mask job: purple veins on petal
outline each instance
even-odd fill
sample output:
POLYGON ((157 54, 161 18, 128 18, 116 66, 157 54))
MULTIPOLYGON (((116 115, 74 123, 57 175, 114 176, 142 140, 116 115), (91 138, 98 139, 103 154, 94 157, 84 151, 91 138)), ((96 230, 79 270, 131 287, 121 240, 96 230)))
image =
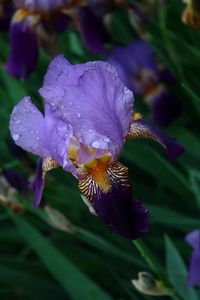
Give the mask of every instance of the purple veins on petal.
POLYGON ((11 23, 10 28, 10 51, 8 61, 5 67, 6 71, 11 75, 21 78, 25 78, 29 76, 32 72, 37 64, 38 56, 38 43, 36 34, 33 29, 28 23, 27 18, 20 21, 15 20, 15 16, 11 23))
POLYGON ((106 191, 103 190, 98 181, 98 175, 94 173, 79 181, 79 188, 81 193, 89 202, 92 206, 98 217, 113 231, 129 239, 136 239, 146 234, 148 230, 148 210, 137 199, 132 196, 132 190, 128 178, 128 169, 119 162, 115 162, 110 165, 102 176, 106 176, 104 184, 106 184, 106 180, 108 180, 107 184, 110 184, 110 188, 106 191))
POLYGON ((169 137, 155 126, 146 120, 142 118, 137 120, 133 120, 131 126, 130 130, 126 138, 128 140, 133 140, 137 138, 148 138, 152 139, 160 144, 166 151, 168 158, 174 160, 179 156, 185 151, 185 149, 182 145, 178 144, 175 140, 169 137))
POLYGON ((133 94, 123 84, 118 77, 114 68, 110 65, 106 63, 97 62, 71 66, 62 56, 58 56, 51 64, 45 78, 44 86, 40 89, 40 93, 44 98, 47 103, 51 105, 58 116, 66 122, 72 124, 74 135, 80 143, 86 146, 100 151, 105 153, 109 152, 113 154, 113 159, 118 156, 123 146, 125 136, 129 129, 132 116, 133 94))
POLYGON ((187 286, 197 285, 200 286, 200 230, 194 230, 186 236, 186 241, 192 246, 193 250, 193 251, 190 262, 189 273, 187 280, 187 286))

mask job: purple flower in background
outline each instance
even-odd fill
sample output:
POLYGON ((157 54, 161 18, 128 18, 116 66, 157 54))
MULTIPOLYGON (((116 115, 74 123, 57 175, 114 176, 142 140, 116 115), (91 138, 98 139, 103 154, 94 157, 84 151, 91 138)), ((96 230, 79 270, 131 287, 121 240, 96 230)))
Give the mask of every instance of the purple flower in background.
POLYGON ((32 73, 38 61, 39 45, 41 45, 53 55, 58 52, 57 47, 57 34, 66 29, 70 23, 74 24, 80 33, 83 40, 87 48, 96 53, 100 53, 104 52, 104 44, 108 42, 110 38, 103 24, 103 16, 106 11, 106 4, 100 1, 66 0, 14 0, 13 2, 17 10, 13 16, 10 25, 10 51, 8 61, 6 67, 7 72, 13 76, 21 78, 26 78, 32 73), (102 11, 101 6, 105 8, 105 11, 102 11))
POLYGON ((71 65, 61 54, 51 62, 42 87, 39 91, 44 100, 44 115, 38 110, 29 97, 25 97, 14 107, 10 120, 10 131, 13 139, 18 146, 40 157, 36 176, 31 186, 35 194, 35 206, 39 206, 44 186, 44 177, 46 172, 51 169, 60 166, 66 171, 71 173, 77 178, 81 194, 83 199, 89 207, 91 212, 95 213, 110 229, 129 239, 137 238, 145 234, 148 228, 148 211, 132 194, 132 189, 128 177, 128 169, 120 163, 118 159, 123 148, 125 140, 130 140, 140 137, 148 137, 160 143, 166 150, 169 157, 174 159, 183 152, 183 148, 146 121, 133 111, 133 94, 122 82, 119 78, 114 67, 106 62, 90 62, 83 64, 71 65))
POLYGON ((187 280, 187 285, 189 286, 196 285, 200 286, 200 230, 194 230, 186 236, 186 239, 187 243, 191 245, 193 249, 192 257, 191 257, 189 274, 187 280))
POLYGON ((172 83, 172 76, 166 71, 160 70, 158 64, 155 59, 152 48, 150 46, 147 42, 140 40, 126 46, 115 48, 108 57, 107 60, 117 68, 120 77, 124 84, 136 94, 144 97, 144 101, 149 105, 155 121, 161 126, 166 126, 171 122, 179 115, 181 110, 179 101, 170 94, 165 84, 163 84, 162 79, 166 82, 172 83))

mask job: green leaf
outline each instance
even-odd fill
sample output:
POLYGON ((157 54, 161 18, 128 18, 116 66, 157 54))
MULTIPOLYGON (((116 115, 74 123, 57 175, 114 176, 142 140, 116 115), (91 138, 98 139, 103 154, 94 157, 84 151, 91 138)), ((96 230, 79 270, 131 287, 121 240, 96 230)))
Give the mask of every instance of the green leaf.
POLYGON ((11 217, 18 229, 21 234, 26 240, 30 247, 35 251, 49 271, 56 280, 61 284, 65 291, 69 294, 72 299, 78 300, 82 299, 93 300, 110 300, 111 298, 97 285, 90 278, 85 275, 66 257, 57 249, 43 236, 34 228, 21 216, 17 216, 12 213, 11 217))
MULTIPOLYGON (((191 187, 195 197, 197 204, 197 205, 200 210, 200 172, 194 169, 190 169, 189 171, 191 187)), ((196 226, 198 226, 197 224, 196 226)))
POLYGON ((173 243, 170 238, 166 236, 165 239, 166 259, 166 265, 168 278, 171 283, 178 292, 182 297, 183 299, 188 300, 197 300, 199 299, 194 289, 192 288, 187 288, 186 286, 187 270, 185 265, 178 251, 173 243))
POLYGON ((53 299, 66 300, 66 294, 59 289, 54 283, 53 281, 45 278, 39 273, 41 268, 35 268, 34 263, 22 261, 15 258, 8 257, 0 257, 0 282, 7 284, 14 287, 21 288, 31 299, 44 300, 55 300, 53 299), (38 272, 36 273, 36 269, 38 272))

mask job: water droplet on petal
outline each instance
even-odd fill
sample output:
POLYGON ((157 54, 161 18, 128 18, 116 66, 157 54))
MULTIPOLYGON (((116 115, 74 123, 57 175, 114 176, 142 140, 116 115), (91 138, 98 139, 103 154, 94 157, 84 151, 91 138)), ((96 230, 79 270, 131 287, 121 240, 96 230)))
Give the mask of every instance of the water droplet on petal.
POLYGON ((101 147, 100 146, 99 142, 98 141, 94 141, 93 143, 92 141, 92 147, 97 148, 101 147))
POLYGON ((82 115, 78 112, 79 113, 76 113, 77 118, 80 118, 81 116, 82 115))
POLYGON ((19 139, 19 134, 13 134, 12 136, 15 142, 16 141, 19 139))

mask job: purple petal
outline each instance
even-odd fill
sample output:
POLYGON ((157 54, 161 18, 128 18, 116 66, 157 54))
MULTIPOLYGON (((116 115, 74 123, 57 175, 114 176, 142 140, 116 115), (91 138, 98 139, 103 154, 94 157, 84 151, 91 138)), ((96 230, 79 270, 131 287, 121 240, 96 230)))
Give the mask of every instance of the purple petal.
POLYGON ((115 158, 122 149, 124 138, 129 129, 132 114, 133 94, 125 87, 117 76, 114 68, 108 64, 103 62, 93 62, 74 66, 69 64, 62 56, 58 56, 50 65, 49 69, 45 78, 44 87, 40 89, 40 93, 45 99, 54 109, 55 113, 61 117, 66 122, 71 124, 73 128, 75 138, 81 143, 89 147, 102 151, 111 152, 115 158))
POLYGON ((101 53, 105 50, 103 48, 104 44, 110 41, 110 38, 103 25, 101 18, 95 15, 89 7, 84 7, 79 10, 79 23, 80 21, 79 27, 80 33, 84 43, 85 44, 87 48, 96 53, 101 53))
POLYGON ((193 251, 191 259, 190 264, 189 274, 187 280, 187 286, 197 285, 200 286, 200 247, 197 248, 199 249, 196 249, 193 251))
POLYGON ((25 150, 32 153, 44 158, 51 155, 46 145, 45 140, 45 133, 44 118, 41 112, 37 108, 36 106, 32 104, 29 97, 24 97, 14 108, 11 115, 10 120, 9 128, 10 128, 11 135, 16 144, 25 150))
MULTIPOLYGON (((117 70, 121 79, 127 87, 133 91, 138 94, 143 94, 144 92, 143 88, 143 84, 140 80, 140 75, 141 71, 147 71, 152 74, 151 77, 151 81, 153 80, 155 83, 158 79, 158 71, 156 62, 153 53, 152 49, 149 44, 143 41, 138 40, 126 46, 115 48, 112 52, 108 57, 107 60, 116 67, 117 70)), ((147 83, 148 77, 145 81, 145 86, 147 83)))
POLYGON ((166 90, 162 92, 161 91, 160 95, 154 96, 154 99, 152 99, 151 109, 155 122, 160 126, 166 126, 168 125, 180 115, 181 111, 181 106, 179 100, 167 91, 166 90))
POLYGON ((51 12, 56 9, 65 5, 71 4, 72 0, 14 0, 15 5, 20 8, 26 8, 32 11, 40 11, 48 13, 51 12))
POLYGON ((186 239, 187 243, 191 245, 194 249, 197 248, 199 248, 200 250, 200 230, 195 230, 193 231, 188 234, 187 235, 185 239, 186 239))
POLYGON ((81 192, 85 197, 92 205, 96 213, 101 220, 113 231, 129 239, 135 239, 140 237, 146 234, 148 230, 148 210, 144 207, 145 206, 132 196, 132 190, 130 184, 128 180, 128 175, 127 168, 117 162, 109 167, 106 173, 112 187, 113 188, 106 193, 101 190, 98 185, 91 176, 89 176, 79 182, 79 187, 81 192))
POLYGON ((16 77, 25 78, 29 76, 32 72, 37 64, 38 56, 38 44, 36 35, 34 31, 28 23, 26 19, 19 22, 14 19, 11 24, 10 31, 10 52, 8 61, 6 67, 6 71, 11 75, 16 77))
POLYGON ((173 160, 175 159, 182 154, 185 150, 185 148, 181 145, 177 143, 176 142, 176 141, 169 137, 161 131, 155 126, 146 120, 142 119, 138 119, 140 120, 135 120, 132 122, 130 131, 127 137, 127 140, 130 140, 138 138, 149 138, 154 140, 160 144, 166 151, 168 158, 173 160))
POLYGON ((74 171, 74 168, 71 162, 69 161, 68 156, 68 151, 70 140, 73 134, 73 131, 71 125, 67 123, 62 121, 61 119, 57 118, 51 107, 47 104, 45 107, 45 121, 46 135, 45 137, 47 142, 50 155, 50 157, 54 159, 58 164, 68 171, 74 171))
POLYGON ((43 160, 41 159, 39 159, 36 173, 34 180, 30 183, 30 188, 33 193, 34 191, 34 206, 36 209, 39 205, 41 201, 43 191, 44 187, 44 181, 42 165, 43 165, 43 160))

